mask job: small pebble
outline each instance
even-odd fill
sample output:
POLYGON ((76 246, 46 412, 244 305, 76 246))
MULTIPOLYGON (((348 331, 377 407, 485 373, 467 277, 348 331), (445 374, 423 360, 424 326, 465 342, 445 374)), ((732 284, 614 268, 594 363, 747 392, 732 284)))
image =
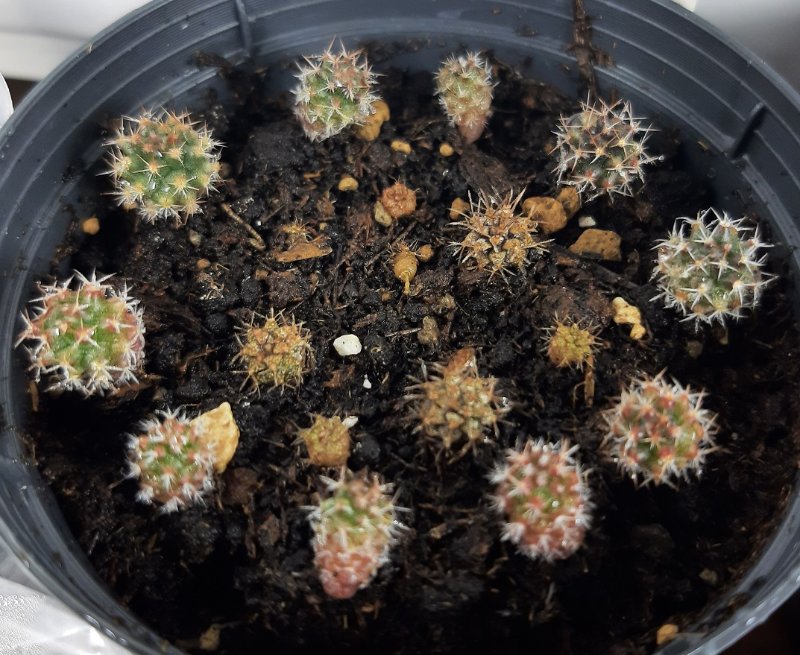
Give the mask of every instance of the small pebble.
POLYGON ((362 345, 358 337, 353 334, 347 334, 339 337, 333 341, 333 345, 337 353, 342 357, 351 356, 359 354, 362 349, 362 345))
POLYGON ((444 157, 449 157, 454 154, 454 150, 451 145, 445 142, 445 143, 440 144, 439 150, 439 154, 444 157))
POLYGON ((211 266, 211 261, 205 258, 197 259, 196 266, 198 270, 203 270, 211 266))
POLYGON ((374 141, 379 135, 383 123, 390 119, 390 109, 384 100, 376 100, 372 105, 373 113, 367 117, 363 125, 358 128, 356 132, 358 138, 367 141, 374 141))
POLYGON ((405 154, 410 154, 412 150, 411 146, 408 142, 401 140, 397 139, 392 141, 390 145, 391 149, 397 152, 401 152, 405 154))
POLYGON ((573 217, 581 207, 581 201, 580 196, 574 186, 568 186, 562 188, 557 195, 556 198, 563 206, 567 216, 569 219, 573 217))
POLYGON ((365 375, 364 378, 363 384, 363 388, 368 389, 372 389, 373 386, 367 375, 365 375))
POLYGON ((658 630, 656 636, 657 645, 661 646, 666 643, 675 639, 678 634, 679 630, 678 626, 675 624, 668 623, 661 626, 658 630))
POLYGON ((100 229, 100 225, 99 221, 97 217, 92 216, 84 220, 81 225, 81 228, 84 233, 91 235, 96 235, 100 229))
POLYGON ((338 190, 343 192, 348 191, 354 191, 358 189, 358 183, 356 179, 348 175, 344 175, 340 180, 338 184, 338 190))
POLYGON ((342 419, 342 423, 345 427, 349 429, 355 426, 359 421, 359 417, 350 415, 342 419))
POLYGON ((434 251, 432 247, 428 244, 424 244, 417 249, 416 254, 417 258, 422 262, 427 262, 434 256, 434 251))
POLYGON ((588 228, 593 227, 597 224, 595 220, 592 216, 587 215, 581 216, 578 220, 579 227, 584 228, 588 228))
POLYGON ((582 255, 594 256, 607 261, 621 261, 621 236, 614 231, 589 228, 582 233, 576 242, 569 247, 570 251, 577 254, 582 255))
POLYGON ((203 239, 202 235, 194 230, 189 230, 188 235, 188 239, 191 245, 195 247, 199 247, 202 243, 203 239))
POLYGON ((469 210, 470 206, 467 202, 460 198, 456 198, 451 204, 449 212, 449 216, 450 220, 458 220, 469 210))

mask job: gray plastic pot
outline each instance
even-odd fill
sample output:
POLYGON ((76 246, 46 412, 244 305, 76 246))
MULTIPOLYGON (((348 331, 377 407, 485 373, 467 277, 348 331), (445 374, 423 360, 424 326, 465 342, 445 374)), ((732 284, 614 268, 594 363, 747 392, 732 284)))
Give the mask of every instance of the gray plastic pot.
MULTIPOLYGON (((527 75, 575 94, 580 89, 574 58, 566 51, 573 35, 571 0, 410 0, 400 3, 318 0, 311 2, 268 0, 159 0, 142 8, 94 39, 34 90, 0 133, 0 271, 3 277, 0 324, 0 399, 4 420, 0 452, 0 530, 14 551, 46 588, 103 632, 138 653, 176 652, 118 605, 92 571, 69 532, 47 488, 25 457, 21 436, 27 407, 26 378, 12 346, 18 311, 26 301, 33 281, 43 274, 67 227, 66 203, 80 207, 79 196, 95 184, 75 173, 102 156, 98 126, 107 117, 130 113, 143 106, 191 106, 199 104, 210 86, 227 96, 213 68, 198 68, 193 55, 199 51, 217 54, 233 62, 284 62, 325 47, 335 35, 350 44, 371 41, 407 43, 392 64, 431 70, 444 54, 455 48, 492 49, 498 59, 519 64, 527 75)), ((771 220, 773 238, 790 250, 800 243, 800 97, 750 55, 689 13, 663 0, 585 0, 585 8, 593 20, 595 45, 613 56, 614 66, 596 69, 600 88, 631 99, 639 113, 679 127, 686 138, 686 162, 698 175, 707 176, 719 207, 738 212, 742 193, 760 215, 771 220)), ((664 654, 716 654, 761 622, 800 585, 800 496, 794 491, 784 521, 754 568, 695 626, 660 651, 664 654), (735 613, 719 623, 733 597, 748 599, 735 613)), ((269 78, 278 91, 291 85, 291 68, 275 66, 269 78)), ((794 276, 800 264, 796 254, 789 257, 794 276)))

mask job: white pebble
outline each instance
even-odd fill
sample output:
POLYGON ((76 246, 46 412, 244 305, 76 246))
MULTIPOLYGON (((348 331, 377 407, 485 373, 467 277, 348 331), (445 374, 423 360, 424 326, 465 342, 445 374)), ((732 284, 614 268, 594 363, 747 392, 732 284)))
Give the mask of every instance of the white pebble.
POLYGON ((349 429, 353 427, 358 423, 359 419, 357 416, 351 416, 353 415, 345 417, 342 421, 342 424, 349 429))
POLYGON ((333 345, 338 354, 343 357, 355 355, 359 354, 362 350, 362 345, 358 337, 353 334, 346 334, 337 338, 333 341, 333 345))
POLYGON ((372 384, 367 375, 365 375, 364 378, 363 384, 363 388, 367 389, 371 389, 373 385, 372 384))
POLYGON ((579 227, 583 228, 587 228, 592 227, 596 225, 595 219, 591 216, 586 215, 580 217, 578 221, 579 227))

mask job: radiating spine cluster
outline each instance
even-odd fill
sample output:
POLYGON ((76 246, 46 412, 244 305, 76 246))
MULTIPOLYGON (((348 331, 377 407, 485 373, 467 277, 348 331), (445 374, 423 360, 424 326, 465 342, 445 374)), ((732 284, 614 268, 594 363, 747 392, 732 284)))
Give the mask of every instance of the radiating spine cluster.
POLYGON ((744 219, 734 219, 728 214, 711 208, 698 213, 696 218, 679 218, 669 236, 656 244, 657 258, 653 275, 662 291, 656 298, 663 298, 667 306, 678 309, 688 320, 694 320, 698 323, 725 323, 726 319, 740 319, 745 309, 752 309, 758 304, 762 289, 772 280, 761 270, 766 258, 760 251, 770 246, 761 240, 758 230, 744 226, 744 219))
POLYGON ((583 544, 586 532, 591 522, 591 505, 586 475, 574 458, 577 447, 564 442, 554 445, 540 440, 527 440, 521 450, 508 450, 505 462, 496 468, 490 479, 497 487, 493 498, 496 509, 507 517, 502 538, 516 544, 520 552, 534 559, 542 558, 548 561, 563 559, 571 555, 583 544))
POLYGON ((110 169, 116 188, 116 195, 120 204, 127 209, 137 209, 142 217, 149 221, 170 217, 184 218, 199 212, 201 198, 214 189, 220 179, 219 172, 220 143, 214 140, 205 126, 197 128, 186 113, 180 114, 165 111, 159 114, 147 111, 137 118, 127 118, 111 141, 110 169))
POLYGON ((378 476, 364 473, 357 475, 344 471, 339 480, 323 478, 327 485, 327 494, 320 501, 318 506, 312 508, 309 517, 313 531, 314 560, 324 590, 331 597, 337 599, 347 599, 369 584, 381 566, 387 562, 389 550, 395 542, 401 525, 396 519, 396 508, 391 494, 391 485, 381 483, 378 476))
POLYGON ((87 396, 103 393, 114 388, 135 383, 144 358, 144 326, 139 301, 131 297, 126 286, 119 291, 105 282, 112 276, 97 277, 94 273, 88 278, 77 273, 64 282, 40 286, 41 296, 33 301, 34 307, 31 313, 23 312, 24 328, 18 337, 17 343, 32 342, 27 348, 30 361, 30 368, 37 383, 43 377, 51 380, 49 391, 77 391, 87 396))
POLYGON ((323 54, 304 58, 307 64, 299 66, 298 83, 293 92, 295 99, 295 113, 307 136, 312 140, 325 140, 352 125, 362 125, 373 110, 373 103, 380 99, 373 89, 376 77, 365 60, 361 60, 362 50, 348 51, 342 46, 339 54, 333 54, 332 45, 323 54))
POLYGON ((678 480, 688 478, 690 472, 700 476, 706 456, 714 450, 713 436, 716 430, 714 415, 702 406, 704 392, 695 392, 675 381, 668 383, 663 372, 654 377, 643 376, 635 380, 623 391, 617 404, 603 414, 608 428, 606 440, 611 456, 623 471, 638 483, 645 485, 649 483, 671 485, 678 480))
POLYGON ((583 110, 573 115, 561 118, 556 132, 557 142, 554 152, 559 160, 554 171, 558 176, 558 184, 574 185, 586 202, 605 194, 613 201, 615 195, 631 196, 633 182, 644 179, 643 166, 661 159, 646 153, 645 144, 651 127, 641 127, 641 120, 633 117, 630 102, 619 102, 609 105, 600 100, 597 105, 581 104, 583 110))
POLYGON ((465 143, 472 143, 480 137, 491 114, 491 103, 495 84, 488 62, 478 54, 469 52, 459 56, 452 55, 445 60, 435 76, 436 90, 440 102, 451 123, 456 126, 465 143))

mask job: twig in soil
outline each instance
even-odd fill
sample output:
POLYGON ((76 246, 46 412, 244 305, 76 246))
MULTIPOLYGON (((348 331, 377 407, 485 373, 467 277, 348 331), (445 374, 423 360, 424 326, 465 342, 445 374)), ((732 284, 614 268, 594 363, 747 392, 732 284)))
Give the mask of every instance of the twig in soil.
POLYGON ((217 350, 217 348, 206 346, 202 351, 188 355, 182 362, 178 364, 177 369, 180 375, 185 375, 189 365, 192 361, 203 358, 217 350))
POLYGON ((228 216, 243 227, 252 237, 248 241, 253 247, 260 251, 266 250, 266 246, 261 236, 256 230, 233 211, 227 203, 220 203, 221 207, 228 216))
POLYGON ((411 328, 403 330, 385 335, 387 339, 390 338, 412 334, 419 332, 422 328, 418 327, 416 328, 411 328))
POLYGON ((586 11, 583 0, 573 0, 573 43, 566 49, 575 56, 579 74, 586 84, 588 92, 592 97, 597 97, 597 84, 594 69, 594 64, 609 65, 613 63, 610 56, 592 44, 592 33, 591 20, 586 11))

